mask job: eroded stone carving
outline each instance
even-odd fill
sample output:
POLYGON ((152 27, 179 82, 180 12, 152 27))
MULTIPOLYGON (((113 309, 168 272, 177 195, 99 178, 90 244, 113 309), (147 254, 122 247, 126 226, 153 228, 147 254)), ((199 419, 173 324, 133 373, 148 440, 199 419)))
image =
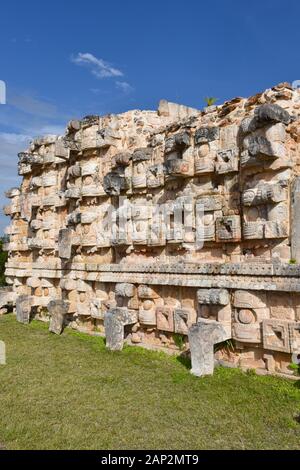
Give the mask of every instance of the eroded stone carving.
POLYGON ((131 111, 119 115, 89 116, 69 122, 65 136, 48 136, 35 139, 26 151, 19 153, 19 172, 23 179, 20 187, 7 192, 10 202, 4 212, 12 218, 7 232, 9 257, 5 274, 11 291, 0 296, 0 313, 16 306, 17 320, 27 322, 31 316, 45 320, 50 312, 50 329, 59 334, 65 323, 86 332, 105 331, 108 348, 121 349, 127 332, 131 341, 176 349, 173 334, 188 335, 188 330, 198 325, 190 336, 192 354, 201 356, 200 374, 213 370, 213 342, 232 337, 236 343, 235 359, 243 364, 250 350, 253 367, 264 367, 269 371, 287 371, 286 365, 299 347, 300 297, 299 264, 299 157, 300 115, 297 92, 283 85, 279 87, 286 96, 283 104, 277 89, 266 90, 259 98, 239 99, 201 111, 162 101, 157 111, 131 111), (200 348, 197 342, 201 337, 204 343, 200 348))

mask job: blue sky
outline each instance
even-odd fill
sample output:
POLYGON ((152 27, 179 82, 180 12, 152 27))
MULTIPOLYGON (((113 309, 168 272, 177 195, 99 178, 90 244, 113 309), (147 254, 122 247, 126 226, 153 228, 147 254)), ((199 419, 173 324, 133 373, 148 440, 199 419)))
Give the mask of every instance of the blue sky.
MULTIPOLYGON (((69 119, 90 114, 118 113, 131 109, 156 109, 158 101, 162 98, 196 107, 203 107, 205 96, 216 96, 220 102, 238 96, 248 96, 280 82, 299 79, 300 1, 254 0, 250 3, 242 0, 212 0, 208 2, 193 0, 151 0, 127 0, 101 1, 51 0, 51 2, 11 0, 1 4, 0 19, 0 80, 5 80, 7 87, 7 104, 0 107, 0 205, 6 203, 3 193, 7 188, 20 184, 17 175, 17 152, 23 149, 34 135, 61 132, 69 119)), ((0 233, 9 221, 0 215, 0 233)))

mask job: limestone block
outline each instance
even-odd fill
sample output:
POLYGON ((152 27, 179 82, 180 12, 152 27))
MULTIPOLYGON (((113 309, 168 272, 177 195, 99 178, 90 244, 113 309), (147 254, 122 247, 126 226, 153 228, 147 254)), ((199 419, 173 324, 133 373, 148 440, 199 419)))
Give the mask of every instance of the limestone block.
POLYGON ((261 221, 256 222, 252 221, 244 221, 243 224, 243 238, 246 239, 262 239, 264 238, 265 230, 265 222, 261 221))
POLYGON ((48 173, 43 175, 42 178, 42 186, 45 187, 56 186, 57 184, 57 173, 55 172, 50 172, 48 173))
POLYGON ((240 216, 236 215, 231 216, 227 216, 216 218, 216 242, 226 242, 239 241, 241 238, 241 229, 240 216))
POLYGON ((159 297, 155 290, 149 286, 140 284, 142 285, 139 285, 137 290, 138 294, 138 297, 142 299, 155 299, 159 297))
POLYGON ((147 168, 148 166, 146 161, 137 159, 133 161, 132 183, 132 187, 137 189, 142 188, 146 188, 147 184, 147 168))
POLYGON ((32 297, 24 294, 17 297, 16 302, 16 318, 18 322, 26 324, 29 323, 32 305, 32 297))
POLYGON ((68 188, 65 192, 65 198, 68 199, 79 199, 81 196, 81 188, 73 186, 73 187, 68 188))
POLYGON ((118 350, 122 350, 124 341, 124 326, 136 323, 138 319, 137 312, 126 309, 128 308, 116 307, 105 312, 104 317, 104 324, 106 340, 106 347, 110 350, 114 351, 118 350))
POLYGON ((73 231, 71 229, 67 228, 66 229, 62 229, 59 231, 58 238, 58 247, 59 257, 66 259, 69 259, 71 255, 72 245, 72 235, 73 231))
POLYGON ((259 159, 267 159, 284 158, 286 155, 285 145, 280 142, 274 142, 269 140, 263 135, 259 133, 254 133, 256 134, 251 134, 244 139, 244 149, 249 152, 250 157, 256 157, 259 159))
POLYGON ((135 294, 136 289, 134 285, 135 284, 125 283, 117 283, 115 287, 115 292, 116 296, 125 297, 129 298, 134 296, 135 294))
POLYGON ((222 196, 216 195, 210 195, 208 196, 202 196, 198 198, 197 199, 196 203, 198 204, 196 205, 202 206, 204 212, 215 211, 221 210, 223 205, 223 201, 222 196))
POLYGON ((161 164, 156 164, 158 165, 153 165, 147 168, 146 172, 147 186, 149 188, 156 188, 164 185, 165 174, 163 165, 161 164))
POLYGON ((300 177, 296 177, 292 185, 291 196, 291 257, 299 263, 300 261, 300 177))
POLYGON ((236 146, 232 148, 226 149, 218 151, 217 153, 216 168, 216 172, 219 174, 223 174, 227 173, 236 172, 238 171, 238 162, 239 150, 236 146))
POLYGON ((234 307, 242 309, 256 309, 265 308, 267 300, 266 299, 266 292, 257 292, 242 290, 236 290, 234 293, 234 298, 233 303, 234 307))
POLYGON ((183 308, 179 308, 181 309, 175 309, 174 312, 174 329, 175 333, 186 335, 187 335, 189 329, 196 320, 196 312, 191 309, 183 308))
POLYGON ((263 344, 265 349, 284 352, 291 352, 290 342, 289 337, 289 322, 274 319, 263 320, 263 344))
POLYGON ((166 306, 161 306, 163 307, 158 307, 156 310, 156 319, 157 329, 160 330, 165 331, 174 332, 174 310, 172 307, 166 306))
POLYGON ((82 163, 80 167, 81 171, 78 171, 80 177, 80 172, 82 177, 87 176, 92 176, 97 175, 97 174, 99 171, 99 166, 97 162, 93 161, 91 162, 87 161, 87 162, 82 163))
POLYGON ((65 316, 68 312, 68 303, 62 300, 51 300, 48 305, 48 309, 50 317, 50 320, 49 331, 56 334, 60 335, 62 332, 64 324, 64 320, 65 316))
POLYGON ((176 159, 171 159, 166 162, 166 165, 167 173, 172 176, 183 177, 188 177, 193 176, 194 172, 194 163, 178 158, 174 158, 176 159))
POLYGON ((191 354, 192 367, 191 374, 198 376, 212 375, 214 370, 214 345, 230 338, 221 323, 214 321, 201 319, 195 324, 190 327, 188 334, 191 354))
POLYGON ((202 156, 200 152, 202 151, 200 149, 196 149, 195 152, 195 175, 203 175, 213 173, 215 170, 215 162, 213 157, 212 159, 210 155, 206 156, 202 156))
MULTIPOLYGON (((236 321, 233 325, 232 337, 236 340, 242 343, 244 342, 247 343, 261 343, 261 329, 260 324, 256 322, 254 323, 243 323, 239 322, 238 324, 236 321)), ((243 315, 246 316, 246 314, 243 315)))
POLYGON ((14 302, 15 294, 10 286, 6 287, 0 287, 0 308, 5 307, 14 302))
POLYGON ((269 184, 263 183, 254 188, 245 190, 243 193, 242 198, 243 205, 249 206, 272 203, 278 203, 283 201, 287 199, 287 195, 285 189, 279 184, 275 184, 271 185, 269 184))
POLYGON ((278 238, 283 238, 288 237, 288 230, 287 225, 281 222, 277 222, 273 221, 271 222, 267 222, 265 225, 265 238, 269 239, 278 238))
POLYGON ((99 299, 92 299, 90 303, 90 313, 92 318, 103 320, 104 319, 103 300, 99 299))
POLYGON ((114 171, 109 173, 108 173, 104 176, 103 183, 103 188, 106 194, 111 195, 120 195, 122 191, 124 191, 128 186, 124 174, 120 174, 119 172, 114 171))
POLYGON ((156 311, 154 302, 150 300, 145 300, 143 303, 142 307, 139 308, 138 320, 140 324, 148 326, 156 326, 156 311))
POLYGON ((8 198, 14 198, 18 196, 20 196, 21 192, 20 194, 20 190, 21 189, 14 187, 9 189, 5 192, 5 196, 8 198))
POLYGON ((67 177, 68 179, 73 178, 79 178, 81 175, 81 166, 77 163, 69 167, 67 173, 67 177))
POLYGON ((132 156, 129 152, 120 152, 114 156, 112 163, 113 168, 120 166, 128 166, 130 163, 132 156))
POLYGON ((76 225, 81 223, 81 221, 82 213, 76 210, 75 210, 68 215, 66 219, 66 224, 69 225, 76 225))
POLYGON ((196 130, 195 137, 195 143, 196 145, 206 143, 213 141, 218 140, 220 135, 220 132, 218 127, 201 127, 196 130))
POLYGON ((300 353, 300 322, 289 322, 289 332, 290 342, 291 352, 294 353, 300 353))
POLYGON ((277 122, 281 122, 287 126, 291 121, 291 117, 289 113, 277 104, 265 104, 260 106, 255 109, 255 115, 256 121, 259 126, 263 125, 267 125, 271 123, 277 122))
POLYGON ((197 292, 197 298, 198 304, 203 305, 225 305, 229 304, 230 300, 229 293, 226 289, 222 289, 213 288, 209 289, 198 289, 197 292))
POLYGON ((177 150, 179 151, 183 151, 184 149, 190 145, 190 136, 188 132, 182 132, 184 133, 179 133, 172 136, 166 139, 165 146, 165 153, 170 153, 177 150))
POLYGON ((199 114, 199 110, 189 107, 175 103, 166 101, 167 100, 160 100, 158 110, 158 115, 162 117, 166 117, 173 121, 177 121, 181 119, 185 119, 191 117, 196 116, 199 114))

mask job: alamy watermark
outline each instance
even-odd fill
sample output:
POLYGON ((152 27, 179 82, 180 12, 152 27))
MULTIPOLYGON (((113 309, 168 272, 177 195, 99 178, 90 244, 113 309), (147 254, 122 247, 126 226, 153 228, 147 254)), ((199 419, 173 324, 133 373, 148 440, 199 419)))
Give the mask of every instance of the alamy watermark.
POLYGON ((202 203, 195 203, 192 197, 185 196, 172 201, 168 201, 162 204, 132 203, 125 197, 119 197, 117 206, 108 203, 102 206, 102 213, 98 220, 94 226, 97 238, 97 245, 102 246, 124 244, 130 245, 131 243, 146 244, 159 246, 163 244, 167 241, 189 244, 190 249, 194 248, 198 250, 202 248, 205 240, 206 231, 205 220, 204 207, 202 203))
POLYGON ((2 80, 0 80, 0 104, 6 104, 6 83, 2 80))

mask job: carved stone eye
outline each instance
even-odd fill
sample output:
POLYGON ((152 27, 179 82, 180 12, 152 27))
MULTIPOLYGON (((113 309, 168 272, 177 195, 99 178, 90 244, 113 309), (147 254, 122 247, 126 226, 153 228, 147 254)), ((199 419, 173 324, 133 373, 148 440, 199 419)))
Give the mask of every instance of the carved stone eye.
POLYGON ((238 315, 238 319, 240 323, 247 324, 253 323, 256 321, 254 313, 249 309, 243 309, 239 311, 238 315))

